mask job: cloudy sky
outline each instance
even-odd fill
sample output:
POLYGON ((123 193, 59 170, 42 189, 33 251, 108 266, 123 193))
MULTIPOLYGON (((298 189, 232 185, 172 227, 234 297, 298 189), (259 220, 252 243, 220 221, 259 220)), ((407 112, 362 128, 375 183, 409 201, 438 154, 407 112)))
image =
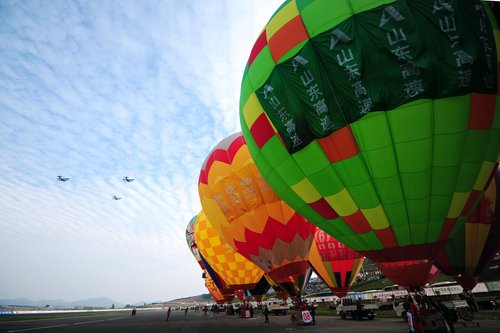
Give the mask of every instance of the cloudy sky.
POLYGON ((240 84, 245 64, 255 39, 281 1, 259 0, 173 0, 67 1, 1 0, 0 8, 0 298, 61 299, 68 301, 105 296, 122 303, 163 301, 207 292, 200 271, 185 242, 185 229, 188 221, 201 210, 197 189, 199 169, 212 147, 221 139, 239 130, 238 108, 240 84), (58 182, 57 174, 72 178, 67 182, 58 182), (129 183, 122 181, 123 176, 135 177, 136 181, 129 183), (113 194, 122 197, 120 201, 113 200, 113 194))

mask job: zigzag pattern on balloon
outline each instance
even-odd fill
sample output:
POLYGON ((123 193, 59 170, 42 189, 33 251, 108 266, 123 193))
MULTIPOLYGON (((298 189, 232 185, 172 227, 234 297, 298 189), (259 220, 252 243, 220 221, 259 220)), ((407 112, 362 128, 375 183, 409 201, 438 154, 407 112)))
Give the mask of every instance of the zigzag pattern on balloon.
POLYGON ((315 228, 315 226, 305 220, 296 213, 283 224, 283 223, 269 216, 266 221, 264 229, 260 232, 255 232, 247 228, 246 227, 244 233, 245 237, 244 241, 235 241, 234 243, 239 252, 248 256, 251 255, 258 255, 261 250, 272 250, 277 246, 276 242, 280 241, 284 242, 279 252, 285 252, 287 247, 292 249, 293 247, 295 252, 298 247, 294 248, 292 242, 296 240, 297 237, 308 244, 306 244, 307 250, 303 251, 305 255, 301 258, 307 258, 307 254, 312 243, 312 232, 315 228))
POLYGON ((236 155, 240 150, 241 147, 245 145, 245 141, 239 132, 238 134, 242 137, 235 140, 233 140, 227 148, 221 147, 214 149, 205 162, 202 167, 200 173, 199 182, 207 185, 210 171, 214 165, 215 162, 219 162, 223 163, 227 165, 231 165, 236 155))
MULTIPOLYGON (((308 257, 308 253, 306 250, 298 251, 296 249, 306 249, 313 239, 310 237, 304 240, 297 234, 292 240, 288 242, 278 239, 275 242, 273 247, 269 249, 264 248, 254 244, 258 249, 257 253, 244 253, 251 261, 256 263, 261 269, 268 273, 269 272, 280 267, 293 263, 303 261, 307 261, 308 257)), ((246 251, 246 249, 242 246, 238 251, 246 251)), ((236 245, 244 245, 244 243, 240 243, 236 245)))

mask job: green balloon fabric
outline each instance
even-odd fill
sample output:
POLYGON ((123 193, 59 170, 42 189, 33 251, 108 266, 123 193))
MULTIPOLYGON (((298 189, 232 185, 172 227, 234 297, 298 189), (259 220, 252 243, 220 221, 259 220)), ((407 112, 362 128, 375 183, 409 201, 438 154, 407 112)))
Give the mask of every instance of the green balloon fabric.
POLYGON ((304 217, 343 243, 375 261, 432 260, 443 247, 456 226, 461 224, 482 195, 484 186, 497 162, 500 148, 500 116, 497 92, 497 45, 500 34, 489 10, 480 1, 388 0, 353 1, 296 0, 285 2, 272 17, 253 46, 243 77, 240 102, 240 118, 242 131, 251 154, 263 176, 280 197, 304 217))

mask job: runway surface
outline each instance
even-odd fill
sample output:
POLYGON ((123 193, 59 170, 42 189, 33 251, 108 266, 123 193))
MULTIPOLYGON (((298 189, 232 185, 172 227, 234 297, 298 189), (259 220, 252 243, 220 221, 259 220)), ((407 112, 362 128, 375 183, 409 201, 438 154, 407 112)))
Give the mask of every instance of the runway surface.
MULTIPOLYGON (((51 332, 60 333, 102 333, 119 332, 132 333, 136 332, 161 333, 169 332, 176 333, 219 333, 223 332, 242 333, 264 333, 269 332, 300 331, 311 333, 351 332, 356 333, 383 333, 408 332, 408 327, 403 321, 396 319, 376 319, 371 321, 365 320, 360 322, 351 320, 342 320, 337 317, 317 317, 317 324, 313 326, 298 326, 291 323, 288 316, 269 316, 270 323, 264 323, 264 319, 260 313, 251 318, 239 318, 235 316, 227 316, 223 313, 216 314, 208 313, 206 317, 201 312, 189 311, 186 316, 183 311, 173 311, 167 323, 165 311, 139 311, 135 317, 131 317, 129 313, 88 317, 79 317, 59 319, 48 319, 0 323, 0 333, 34 332, 39 333, 51 332)), ((500 332, 500 321, 479 321, 481 327, 464 327, 458 324, 455 325, 457 333, 487 333, 500 332)))

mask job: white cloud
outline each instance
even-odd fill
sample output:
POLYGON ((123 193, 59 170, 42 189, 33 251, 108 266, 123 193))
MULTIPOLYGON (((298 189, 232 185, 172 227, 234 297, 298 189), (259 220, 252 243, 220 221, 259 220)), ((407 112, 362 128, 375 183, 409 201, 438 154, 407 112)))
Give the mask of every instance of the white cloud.
POLYGON ((280 2, 246 0, 242 1, 126 1, 82 2, 58 0, 50 3, 2 1, 0 13, 0 63, 0 174, 0 263, 0 295, 4 298, 60 298, 68 300, 91 297, 107 296, 124 303, 165 300, 206 292, 198 267, 186 244, 184 234, 187 223, 200 209, 197 186, 200 167, 208 153, 219 140, 239 130, 238 111, 240 82, 254 40, 280 2), (125 183, 120 179, 126 175, 137 178, 135 182, 125 183), (64 184, 56 180, 58 174, 72 178, 64 184), (120 201, 111 200, 114 194, 124 197, 120 201))

